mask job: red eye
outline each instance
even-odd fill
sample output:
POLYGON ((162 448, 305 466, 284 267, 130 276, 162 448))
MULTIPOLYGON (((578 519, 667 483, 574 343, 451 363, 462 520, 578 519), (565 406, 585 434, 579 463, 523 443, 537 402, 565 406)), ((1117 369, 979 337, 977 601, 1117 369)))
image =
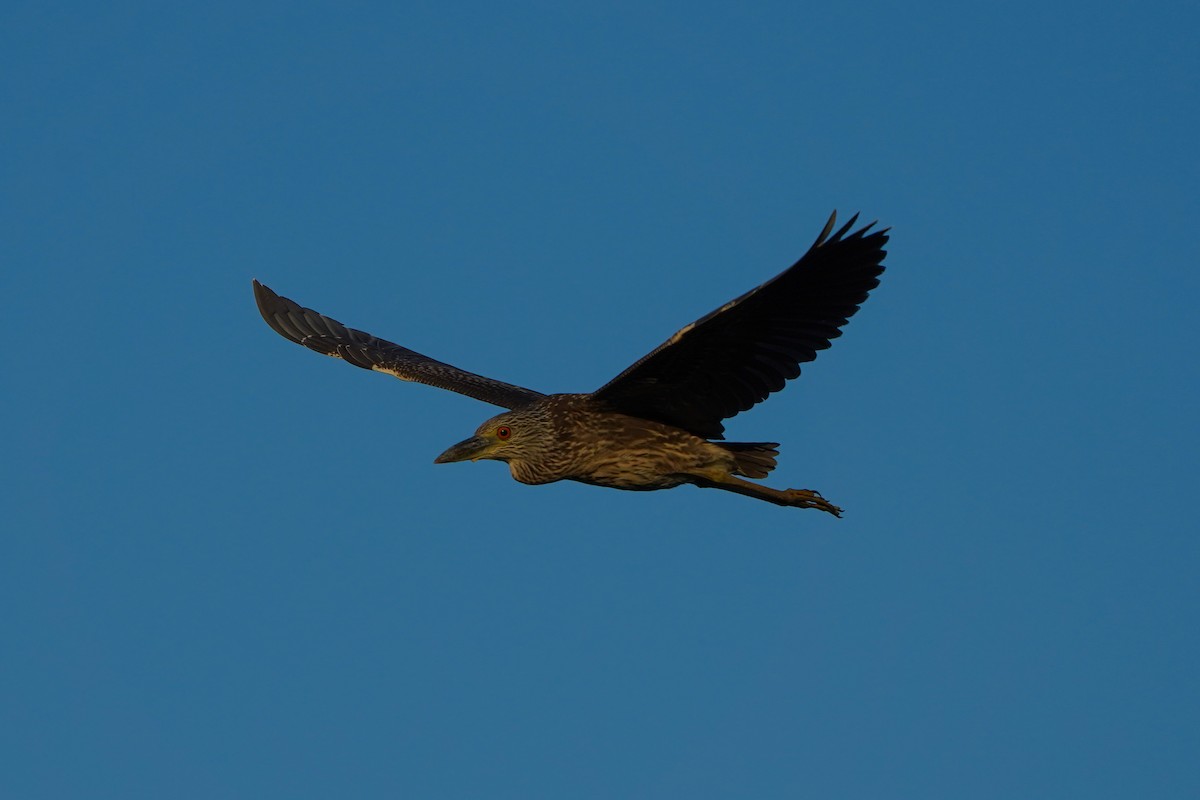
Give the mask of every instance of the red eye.
POLYGON ((496 430, 496 435, 498 439, 503 440, 508 440, 511 436, 511 429, 507 426, 499 426, 496 430))

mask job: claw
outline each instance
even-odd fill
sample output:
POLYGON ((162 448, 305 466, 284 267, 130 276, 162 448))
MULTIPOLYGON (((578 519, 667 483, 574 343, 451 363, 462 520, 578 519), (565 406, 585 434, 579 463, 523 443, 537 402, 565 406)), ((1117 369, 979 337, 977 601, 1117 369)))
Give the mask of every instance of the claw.
POLYGON ((815 508, 830 513, 836 517, 841 517, 842 509, 825 500, 821 494, 814 490, 808 490, 788 489, 785 493, 796 507, 807 508, 815 508))

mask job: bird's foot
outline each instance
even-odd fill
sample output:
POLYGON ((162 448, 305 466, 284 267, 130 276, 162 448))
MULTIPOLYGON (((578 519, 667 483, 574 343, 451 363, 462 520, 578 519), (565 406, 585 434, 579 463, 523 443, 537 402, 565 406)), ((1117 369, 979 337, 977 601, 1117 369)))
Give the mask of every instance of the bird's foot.
POLYGON ((790 506, 804 508, 815 508, 841 518, 842 509, 830 503, 822 497, 819 492, 811 490, 787 489, 781 493, 785 498, 790 506))

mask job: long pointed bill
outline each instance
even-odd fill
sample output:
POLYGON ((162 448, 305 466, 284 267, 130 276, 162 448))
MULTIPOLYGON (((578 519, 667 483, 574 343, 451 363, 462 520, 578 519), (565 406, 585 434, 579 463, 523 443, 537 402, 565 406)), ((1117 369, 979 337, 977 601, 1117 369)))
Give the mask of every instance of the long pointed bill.
POLYGON ((490 442, 478 436, 474 436, 450 447, 435 459, 435 463, 446 463, 470 460, 474 461, 482 457, 491 446, 490 442))

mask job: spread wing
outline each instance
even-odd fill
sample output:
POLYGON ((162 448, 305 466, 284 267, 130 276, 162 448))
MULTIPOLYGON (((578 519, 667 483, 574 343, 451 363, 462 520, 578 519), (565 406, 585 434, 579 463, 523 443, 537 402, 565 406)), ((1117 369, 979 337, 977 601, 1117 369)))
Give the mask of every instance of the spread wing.
POLYGON ((879 282, 888 230, 869 232, 874 223, 848 234, 858 215, 833 234, 836 211, 808 252, 788 270, 685 327, 592 395, 616 411, 669 424, 707 438, 723 438, 722 420, 749 409, 801 373, 800 364, 814 359, 818 351, 826 348, 879 282))
POLYGON ((481 376, 435 360, 393 343, 345 326, 339 322, 278 295, 255 279, 253 286, 258 308, 267 324, 283 337, 323 354, 342 359, 355 366, 389 374, 406 381, 413 381, 460 393, 476 399, 510 409, 521 408, 546 397, 541 393, 481 376))

